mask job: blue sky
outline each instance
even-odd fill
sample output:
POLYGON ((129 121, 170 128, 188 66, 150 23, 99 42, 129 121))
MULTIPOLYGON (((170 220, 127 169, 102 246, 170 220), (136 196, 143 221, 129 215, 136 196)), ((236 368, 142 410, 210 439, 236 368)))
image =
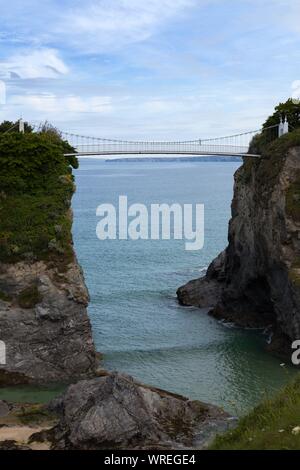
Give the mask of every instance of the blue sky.
POLYGON ((6 84, 6 102, 0 105, 0 120, 23 118, 32 121, 48 120, 63 130, 104 137, 143 139, 190 139, 216 136, 259 128, 277 103, 300 91, 300 0, 46 0, 42 2, 35 0, 0 0, 0 79, 6 84))

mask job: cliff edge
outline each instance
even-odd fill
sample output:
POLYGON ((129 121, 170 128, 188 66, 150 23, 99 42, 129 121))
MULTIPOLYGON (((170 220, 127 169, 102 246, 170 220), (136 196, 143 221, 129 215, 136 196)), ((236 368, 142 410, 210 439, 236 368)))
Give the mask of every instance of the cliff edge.
POLYGON ((72 222, 71 199, 75 189, 71 167, 77 167, 77 160, 73 158, 65 158, 64 153, 68 144, 62 140, 55 130, 48 129, 37 133, 28 132, 24 134, 8 133, 0 136, 0 340, 6 345, 6 363, 0 365, 0 385, 37 382, 66 382, 94 376, 96 366, 96 356, 89 319, 87 314, 88 294, 81 269, 74 254, 71 231, 72 222))
POLYGON ((229 226, 228 247, 209 267, 205 277, 190 282, 177 290, 179 302, 184 305, 191 305, 204 308, 209 308, 212 315, 220 319, 224 319, 244 327, 270 327, 273 333, 270 349, 290 354, 292 341, 300 338, 300 131, 296 130, 265 146, 260 159, 245 158, 243 164, 235 173, 234 194, 232 205, 232 216, 229 226))

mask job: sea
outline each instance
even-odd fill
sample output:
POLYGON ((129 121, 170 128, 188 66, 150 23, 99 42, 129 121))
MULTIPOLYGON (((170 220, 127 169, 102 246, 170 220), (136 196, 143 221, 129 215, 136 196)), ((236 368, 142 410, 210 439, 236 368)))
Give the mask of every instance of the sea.
MULTIPOLYGON (((176 296, 176 289, 190 280, 203 276, 210 262, 227 246, 228 224, 231 214, 234 174, 239 166, 240 162, 200 161, 128 161, 108 162, 95 158, 81 158, 79 169, 74 172, 77 190, 73 198, 73 238, 78 259, 83 269, 90 296, 89 312, 96 348, 103 356, 101 367, 131 375, 141 382, 195 399, 215 404, 235 415, 241 416, 263 399, 268 398, 289 381, 296 372, 293 368, 265 351, 268 334, 261 330, 245 330, 212 318, 205 309, 179 306, 176 296), (98 205, 109 204, 118 209, 119 196, 127 196, 129 205, 138 203, 150 208, 151 204, 204 204, 204 245, 201 250, 187 251, 184 240, 126 240, 112 239, 100 240, 96 233, 97 225, 101 219, 97 214, 98 205)), ((0 398, 18 401, 46 401, 60 392, 64 388, 59 385, 39 388, 29 387, 0 389, 0 398)))
POLYGON ((176 289, 190 280, 203 276, 210 262, 227 246, 228 228, 231 212, 234 174, 239 166, 240 162, 173 162, 142 161, 138 162, 105 162, 98 159, 82 159, 79 168, 75 173, 77 190, 73 200, 74 222, 73 230, 76 253, 83 268, 91 299, 89 310, 96 349, 103 354, 103 368, 124 372, 145 383, 203 401, 213 403, 232 413, 241 415, 284 385, 294 373, 294 369, 265 351, 268 336, 266 332, 254 330, 246 330, 216 320, 208 315, 207 310, 180 306, 176 297, 176 289), (95 213, 100 204, 111 204, 118 210, 119 196, 128 196, 128 205, 138 203, 149 207, 153 204, 204 204, 204 247, 198 251, 187 251, 184 240, 99 240, 96 234, 96 226, 101 219, 95 213))

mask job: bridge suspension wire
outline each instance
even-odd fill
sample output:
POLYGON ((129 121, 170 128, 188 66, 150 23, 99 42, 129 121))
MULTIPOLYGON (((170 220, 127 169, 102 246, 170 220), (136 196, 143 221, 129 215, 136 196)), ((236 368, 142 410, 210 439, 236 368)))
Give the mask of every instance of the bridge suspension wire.
POLYGON ((203 155, 246 156, 259 156, 248 154, 250 143, 255 135, 268 130, 278 128, 278 124, 264 129, 259 129, 252 131, 214 138, 179 141, 139 141, 103 138, 92 136, 88 136, 67 132, 61 132, 61 136, 73 147, 78 155, 103 155, 107 156, 112 155, 161 154, 203 155))
MULTIPOLYGON (((76 155, 81 156, 97 155, 101 156, 120 155, 160 154, 169 155, 175 154, 186 155, 196 155, 235 156, 259 157, 259 155, 249 153, 249 146, 254 136, 265 131, 272 141, 274 137, 273 131, 278 136, 278 125, 268 127, 226 136, 203 139, 201 138, 193 140, 177 141, 141 141, 114 139, 91 136, 86 136, 81 134, 62 131, 58 133, 65 140, 75 149, 75 152, 66 155, 76 155)), ((36 131, 40 131, 44 129, 44 124, 33 124, 32 126, 36 131)))

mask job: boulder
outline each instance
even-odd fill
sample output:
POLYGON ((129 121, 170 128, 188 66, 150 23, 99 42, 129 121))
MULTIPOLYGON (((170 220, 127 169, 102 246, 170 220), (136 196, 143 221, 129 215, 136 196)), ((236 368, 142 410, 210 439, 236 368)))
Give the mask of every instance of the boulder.
POLYGON ((59 424, 50 431, 48 439, 52 441, 52 449, 169 449, 202 448, 208 445, 217 433, 228 429, 235 422, 232 418, 219 408, 196 401, 192 401, 179 395, 174 394, 139 383, 129 376, 116 373, 106 373, 101 377, 82 381, 69 387, 65 394, 51 403, 49 408, 60 416, 59 424))

